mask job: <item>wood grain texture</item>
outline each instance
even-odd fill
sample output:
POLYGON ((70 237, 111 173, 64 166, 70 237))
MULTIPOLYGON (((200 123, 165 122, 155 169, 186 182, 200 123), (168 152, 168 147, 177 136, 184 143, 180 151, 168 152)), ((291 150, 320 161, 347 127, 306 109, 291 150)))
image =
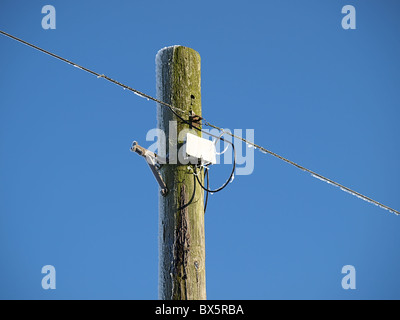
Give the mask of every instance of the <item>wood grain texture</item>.
MULTIPOLYGON (((204 215, 203 191, 196 181, 191 171, 181 158, 176 156, 176 150, 180 150, 184 142, 179 133, 187 131, 190 127, 178 119, 169 109, 159 105, 157 109, 158 128, 164 130, 166 137, 166 152, 169 156, 170 163, 161 167, 161 173, 169 191, 166 197, 159 195, 159 298, 165 300, 199 300, 206 299, 204 215), (177 135, 172 130, 175 123, 177 135)), ((180 46, 174 46, 160 50, 156 57, 157 71, 157 98, 163 101, 188 112, 192 111, 201 117, 201 92, 200 55, 192 49, 180 46)), ((204 176, 200 173, 200 179, 204 181, 204 176)), ((198 135, 199 131, 190 131, 198 135)), ((185 119, 189 120, 186 115, 185 119)))

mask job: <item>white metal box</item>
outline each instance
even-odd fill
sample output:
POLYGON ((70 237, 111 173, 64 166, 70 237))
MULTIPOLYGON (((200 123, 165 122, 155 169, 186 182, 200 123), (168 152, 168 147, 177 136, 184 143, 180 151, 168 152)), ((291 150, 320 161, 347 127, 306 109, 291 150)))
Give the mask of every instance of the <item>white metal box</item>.
POLYGON ((187 156, 195 157, 196 158, 201 159, 203 163, 209 163, 216 164, 216 148, 214 142, 197 136, 189 133, 187 133, 186 140, 186 152, 187 156))

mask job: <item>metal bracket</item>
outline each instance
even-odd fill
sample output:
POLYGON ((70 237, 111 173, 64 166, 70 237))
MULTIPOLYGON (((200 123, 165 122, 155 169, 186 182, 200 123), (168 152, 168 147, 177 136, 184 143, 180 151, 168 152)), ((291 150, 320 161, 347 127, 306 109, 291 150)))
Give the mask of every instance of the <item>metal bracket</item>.
POLYGON ((193 126, 197 128, 200 128, 201 124, 201 120, 203 120, 203 118, 197 115, 192 111, 190 111, 189 120, 189 121, 191 124, 191 126, 193 126))
POLYGON ((138 144, 135 140, 132 144, 131 151, 136 153, 141 156, 145 158, 147 163, 149 166, 155 178, 161 189, 161 193, 164 197, 167 195, 168 191, 167 187, 161 176, 159 172, 159 170, 164 163, 166 163, 165 159, 164 159, 160 157, 156 154, 138 145, 138 144))

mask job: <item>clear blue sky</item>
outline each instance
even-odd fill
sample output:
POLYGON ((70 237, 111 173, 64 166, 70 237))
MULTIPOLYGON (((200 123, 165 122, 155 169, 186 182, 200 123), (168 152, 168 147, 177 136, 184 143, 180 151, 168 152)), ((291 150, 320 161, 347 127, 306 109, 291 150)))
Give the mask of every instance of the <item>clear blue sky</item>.
MULTIPOLYGON (((400 114, 400 5, 398 1, 380 0, 291 1, 285 0, 253 1, 20 1, 2 0, 0 6, 0 29, 15 35, 147 93, 155 96, 155 55, 160 48, 178 44, 194 48, 202 56, 202 97, 203 113, 207 120, 225 128, 255 129, 255 141, 288 158, 390 206, 400 210, 399 122, 400 114), (341 27, 342 7, 349 4, 357 9, 357 30, 345 30, 341 27), (42 7, 47 4, 55 5, 57 15, 56 31, 41 28, 42 7)), ((45 299, 157 299, 158 239, 158 192, 156 183, 144 161, 129 151, 131 142, 138 139, 144 146, 147 131, 156 126, 156 105, 97 78, 0 35, 0 298, 45 299), (57 272, 57 290, 42 290, 41 267, 54 264, 57 272)), ((400 217, 358 199, 270 156, 256 152, 254 174, 237 177, 227 189, 210 197, 206 218, 206 256, 207 294, 209 299, 345 299, 400 298, 400 217), (343 265, 353 265, 356 269, 357 290, 344 291, 341 286, 343 265)), ((216 166, 211 172, 214 185, 224 180, 227 168, 216 166)))

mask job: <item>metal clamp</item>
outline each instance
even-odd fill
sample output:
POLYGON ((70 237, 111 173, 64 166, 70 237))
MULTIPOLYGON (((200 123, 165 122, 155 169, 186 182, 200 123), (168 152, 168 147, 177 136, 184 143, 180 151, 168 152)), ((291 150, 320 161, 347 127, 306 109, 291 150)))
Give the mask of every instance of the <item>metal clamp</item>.
POLYGON ((141 156, 145 158, 147 163, 149 166, 155 178, 161 189, 161 193, 164 197, 168 194, 168 190, 166 185, 162 178, 160 172, 159 174, 159 170, 164 162, 166 164, 165 160, 156 154, 142 147, 135 141, 132 144, 131 151, 136 153, 141 156))

